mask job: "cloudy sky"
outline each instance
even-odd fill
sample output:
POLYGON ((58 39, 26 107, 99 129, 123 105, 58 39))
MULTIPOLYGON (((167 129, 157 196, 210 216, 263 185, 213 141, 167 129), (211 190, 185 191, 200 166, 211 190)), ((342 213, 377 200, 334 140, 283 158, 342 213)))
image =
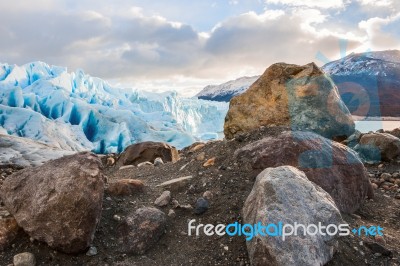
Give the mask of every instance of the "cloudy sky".
POLYGON ((21 64, 39 60, 54 65, 67 66, 70 72, 80 68, 91 75, 103 78, 116 85, 141 88, 154 91, 177 90, 184 95, 192 95, 206 85, 218 83, 242 76, 261 74, 271 63, 282 62, 303 64, 313 61, 320 65, 329 60, 338 59, 341 52, 393 49, 400 49, 400 0, 206 0, 112 0, 81 0, 77 1, 57 0, 38 0, 32 1, 15 0, 0 2, 0 63, 21 64), (346 50, 339 48, 346 46, 346 50))

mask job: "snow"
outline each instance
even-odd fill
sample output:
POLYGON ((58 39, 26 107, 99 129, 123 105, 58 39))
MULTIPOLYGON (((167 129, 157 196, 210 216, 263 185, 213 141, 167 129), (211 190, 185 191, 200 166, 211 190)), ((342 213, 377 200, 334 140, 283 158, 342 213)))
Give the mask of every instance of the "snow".
POLYGON ((232 80, 219 85, 211 85, 207 86, 201 91, 195 96, 201 99, 219 101, 223 101, 227 102, 233 97, 241 94, 247 90, 260 76, 255 76, 251 77, 242 77, 235 80, 232 80))
POLYGON ((384 51, 361 53, 357 54, 353 53, 341 59, 328 63, 322 67, 325 73, 338 76, 366 74, 370 76, 377 76, 381 75, 386 77, 391 71, 391 69, 398 69, 400 66, 400 51, 396 50, 388 50, 384 51))
POLYGON ((224 119, 228 108, 228 104, 180 97, 176 92, 168 92, 159 94, 131 89, 116 88, 102 80, 85 74, 81 69, 69 74, 66 68, 48 65, 42 62, 35 62, 20 66, 4 64, 0 64, 0 125, 1 131, 13 136, 26 137, 65 150, 73 151, 92 150, 98 153, 122 152, 129 144, 150 140, 166 142, 179 148, 187 146, 196 141, 217 138, 223 130, 224 119))

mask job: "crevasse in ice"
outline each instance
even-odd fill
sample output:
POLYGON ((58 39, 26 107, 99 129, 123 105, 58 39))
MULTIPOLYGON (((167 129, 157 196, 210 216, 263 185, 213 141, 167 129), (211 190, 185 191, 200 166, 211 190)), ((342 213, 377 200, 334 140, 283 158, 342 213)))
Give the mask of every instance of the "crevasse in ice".
POLYGON ((115 88, 103 80, 87 75, 81 70, 72 73, 68 73, 66 68, 48 65, 42 62, 35 62, 20 66, 4 64, 0 64, 0 132, 40 141, 66 150, 79 151, 88 149, 98 153, 120 152, 127 146, 133 143, 150 140, 155 141, 163 141, 180 148, 187 146, 198 140, 204 140, 218 138, 223 130, 224 119, 229 105, 224 103, 206 101, 193 98, 180 98, 176 92, 154 93, 130 89, 115 88))

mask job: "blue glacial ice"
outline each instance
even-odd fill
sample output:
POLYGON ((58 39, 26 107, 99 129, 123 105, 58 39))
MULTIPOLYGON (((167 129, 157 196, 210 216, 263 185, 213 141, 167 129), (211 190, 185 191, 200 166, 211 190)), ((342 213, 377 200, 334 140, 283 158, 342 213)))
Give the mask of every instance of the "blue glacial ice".
POLYGON ((0 64, 0 133, 32 139, 66 150, 74 151, 89 150, 100 153, 122 152, 129 144, 145 141, 163 141, 180 148, 187 146, 198 140, 206 140, 218 138, 223 130, 224 120, 229 104, 181 97, 175 92, 156 93, 146 92, 134 89, 125 89, 113 87, 103 80, 87 75, 81 70, 72 73, 68 73, 66 68, 47 65, 41 61, 20 66, 4 64, 0 64))

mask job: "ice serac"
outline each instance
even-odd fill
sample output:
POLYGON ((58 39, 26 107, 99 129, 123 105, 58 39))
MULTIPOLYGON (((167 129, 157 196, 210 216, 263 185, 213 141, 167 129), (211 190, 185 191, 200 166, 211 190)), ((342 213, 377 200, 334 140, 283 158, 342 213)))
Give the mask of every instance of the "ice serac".
POLYGON ((0 124, 1 132, 16 136, 28 138, 66 150, 77 151, 90 150, 99 153, 121 152, 130 144, 146 141, 155 141, 166 142, 178 148, 182 148, 191 144, 195 141, 216 138, 222 135, 224 118, 227 111, 227 104, 194 99, 188 99, 179 97, 176 92, 168 92, 160 94, 129 89, 117 88, 100 79, 86 75, 81 69, 69 74, 64 67, 49 66, 41 61, 20 66, 4 64, 0 64, 0 124))
POLYGON ((224 131, 226 138, 231 139, 240 134, 254 130, 262 126, 280 125, 289 126, 294 130, 307 130, 315 132, 325 137, 333 139, 345 138, 351 135, 355 129, 355 124, 347 108, 341 100, 336 87, 330 78, 328 77, 313 63, 302 66, 283 63, 277 63, 270 66, 260 78, 244 93, 233 98, 230 102, 229 110, 225 120, 224 131))

